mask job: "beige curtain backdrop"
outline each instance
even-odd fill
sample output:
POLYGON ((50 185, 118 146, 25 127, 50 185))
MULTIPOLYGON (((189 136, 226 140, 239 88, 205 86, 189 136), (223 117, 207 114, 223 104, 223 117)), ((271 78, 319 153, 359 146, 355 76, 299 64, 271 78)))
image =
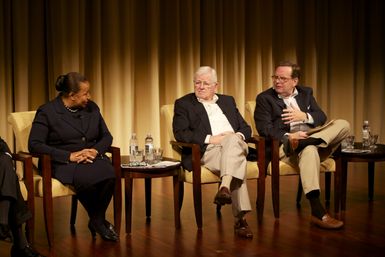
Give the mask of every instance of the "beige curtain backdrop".
POLYGON ((10 112, 33 110, 56 96, 54 83, 58 75, 77 70, 90 79, 93 98, 101 108, 104 117, 114 137, 114 145, 121 147, 123 153, 127 153, 131 132, 136 132, 143 148, 145 133, 152 133, 157 146, 161 141, 160 107, 193 90, 192 78, 194 70, 201 65, 210 65, 217 69, 220 82, 220 93, 233 95, 242 114, 246 101, 254 100, 257 94, 270 87, 275 64, 282 60, 292 60, 302 67, 303 73, 302 84, 313 86, 316 98, 330 118, 345 118, 351 123, 354 134, 359 138, 363 120, 368 119, 374 132, 380 134, 380 142, 385 143, 384 101, 385 93, 385 1, 379 0, 269 0, 107 0, 0 0, 0 135, 13 145, 13 134, 5 119, 10 112))

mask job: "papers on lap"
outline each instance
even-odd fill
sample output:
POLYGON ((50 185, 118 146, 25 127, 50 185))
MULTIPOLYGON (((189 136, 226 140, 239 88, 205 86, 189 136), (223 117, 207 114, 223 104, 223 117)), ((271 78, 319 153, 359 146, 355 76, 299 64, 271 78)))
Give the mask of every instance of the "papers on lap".
POLYGON ((309 135, 310 135, 322 130, 323 129, 327 127, 333 123, 334 121, 334 119, 330 121, 321 126, 316 127, 308 130, 308 131, 305 132, 309 135))

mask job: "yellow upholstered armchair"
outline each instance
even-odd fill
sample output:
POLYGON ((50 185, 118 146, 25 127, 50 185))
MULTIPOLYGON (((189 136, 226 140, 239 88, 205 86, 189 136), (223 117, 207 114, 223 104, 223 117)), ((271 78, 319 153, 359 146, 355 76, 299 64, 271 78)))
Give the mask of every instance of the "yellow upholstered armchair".
MULTIPOLYGON (((266 172, 267 175, 271 175, 272 179, 271 185, 272 191, 272 197, 274 214, 275 218, 279 218, 279 176, 299 175, 299 166, 291 166, 281 161, 279 157, 279 141, 275 139, 269 139, 265 142, 270 144, 271 150, 271 161, 267 163, 266 172)), ((325 195, 326 205, 329 206, 330 196, 331 173, 336 171, 336 165, 334 159, 329 158, 321 163, 321 172, 325 172, 325 195)), ((258 134, 255 124, 254 119, 254 113, 256 102, 254 101, 248 101, 246 104, 246 113, 245 118, 248 123, 252 124, 253 134, 256 135, 258 134)), ((299 208, 302 194, 302 185, 300 179, 299 179, 297 195, 296 202, 299 208)), ((335 192, 339 192, 339 189, 337 187, 338 183, 335 183, 335 192)))
MULTIPOLYGON (((51 176, 51 160, 49 155, 30 153, 33 157, 33 170, 31 174, 33 176, 34 196, 43 198, 44 216, 45 227, 49 245, 53 246, 54 241, 53 228, 53 199, 59 197, 68 196, 72 196, 71 215, 70 223, 72 228, 74 228, 77 210, 77 200, 75 192, 71 186, 65 185, 51 176), (37 169, 37 165, 39 158, 41 166, 37 169)), ((10 113, 8 117, 8 121, 11 125, 16 139, 16 152, 28 153, 28 141, 29 135, 36 112, 37 111, 27 111, 25 112, 18 112, 10 113)), ((116 182, 115 191, 113 199, 114 203, 114 223, 116 231, 120 232, 121 220, 122 199, 121 184, 120 151, 120 149, 116 147, 110 147, 111 159, 116 175, 116 182)))
MULTIPOLYGON (((181 158, 181 147, 188 147, 192 148, 192 155, 193 169, 191 172, 187 170, 183 170, 180 177, 182 181, 192 184, 195 215, 198 228, 202 228, 203 219, 202 216, 202 196, 201 185, 203 184, 220 183, 220 179, 209 170, 201 165, 200 162, 201 157, 199 144, 176 142, 173 135, 172 123, 174 112, 174 104, 166 105, 161 107, 161 125, 162 145, 164 149, 164 154, 165 156, 180 160, 181 158)), ((247 179, 258 179, 258 183, 257 210, 258 214, 263 213, 264 199, 264 195, 260 195, 260 193, 264 193, 264 188, 265 183, 263 170, 265 158, 264 153, 264 139, 257 137, 249 141, 254 144, 254 145, 258 151, 258 161, 254 162, 250 161, 247 162, 247 179)), ((217 205, 217 210, 220 210, 217 205)))

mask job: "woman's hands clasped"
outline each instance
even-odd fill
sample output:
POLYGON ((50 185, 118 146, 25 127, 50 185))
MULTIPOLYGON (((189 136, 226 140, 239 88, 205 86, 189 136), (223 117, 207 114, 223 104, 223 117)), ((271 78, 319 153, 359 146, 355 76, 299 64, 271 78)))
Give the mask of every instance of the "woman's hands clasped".
POLYGON ((71 162, 82 163, 93 163, 93 161, 96 157, 98 155, 98 151, 96 149, 90 148, 92 149, 84 149, 80 151, 70 153, 70 160, 71 162))

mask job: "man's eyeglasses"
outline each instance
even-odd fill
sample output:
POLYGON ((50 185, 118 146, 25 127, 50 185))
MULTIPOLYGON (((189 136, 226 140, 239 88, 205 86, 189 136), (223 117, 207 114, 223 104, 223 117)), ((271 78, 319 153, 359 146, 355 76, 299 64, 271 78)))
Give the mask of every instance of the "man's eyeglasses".
POLYGON ((284 83, 285 83, 291 79, 293 78, 290 78, 284 77, 273 75, 271 77, 273 81, 278 81, 284 83))
POLYGON ((214 83, 210 83, 206 81, 201 81, 197 80, 195 81, 194 79, 193 83, 194 82, 195 87, 203 86, 205 88, 209 88, 216 84, 214 81, 214 83))

